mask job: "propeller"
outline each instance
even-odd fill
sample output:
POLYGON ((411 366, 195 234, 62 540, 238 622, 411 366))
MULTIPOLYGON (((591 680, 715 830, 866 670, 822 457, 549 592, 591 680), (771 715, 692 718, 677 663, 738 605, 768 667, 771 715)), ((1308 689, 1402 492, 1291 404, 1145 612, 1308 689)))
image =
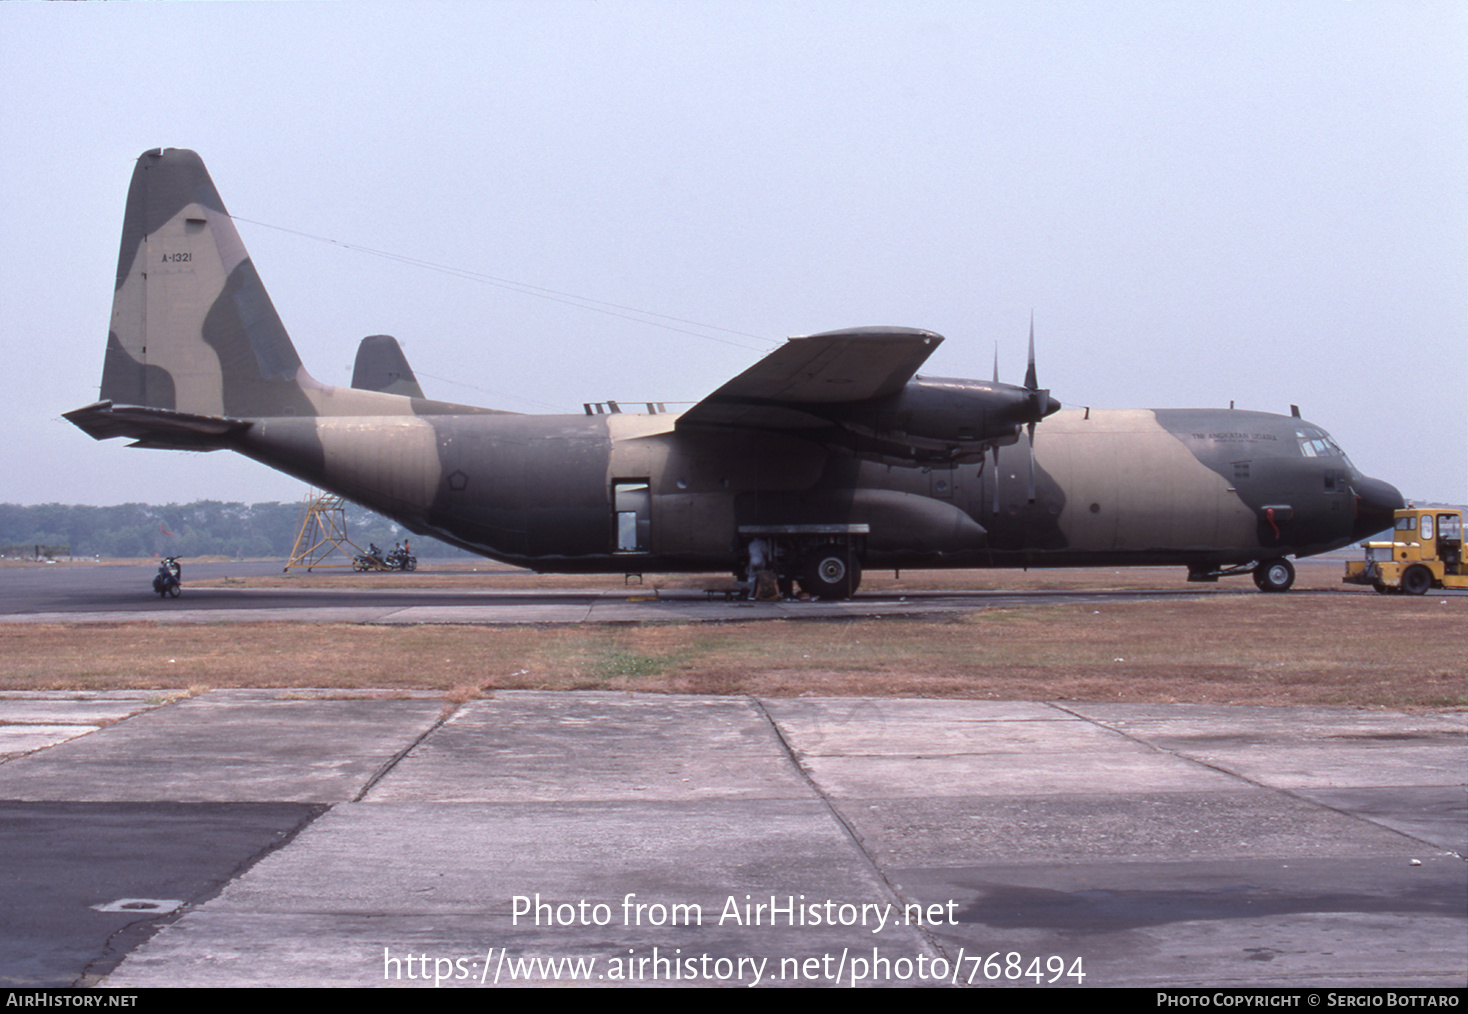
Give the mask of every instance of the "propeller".
MULTIPOLYGON (((992 513, 997 515, 1000 510, 1000 501, 999 484, 1000 480, 999 461, 999 447, 996 443, 992 448, 993 458, 993 494, 992 513)), ((993 372, 993 380, 996 385, 999 383, 998 344, 996 340, 995 345, 993 372)))
MULTIPOLYGON (((1024 383, 1029 411, 1026 425, 1028 440, 1028 453, 1029 463, 1027 489, 1028 504, 1036 503, 1036 472, 1034 448, 1037 422, 1060 407, 1047 390, 1038 388, 1034 332, 1034 316, 1032 311, 1030 325, 1027 368, 1024 383)), ((999 484, 999 448, 996 444, 992 449, 993 453, 995 477, 992 510, 996 515, 1000 509, 999 484)), ((999 381, 997 342, 996 345, 993 376, 996 385, 999 381)))
POLYGON ((1034 413, 1027 425, 1029 456, 1028 502, 1033 505, 1036 499, 1034 442, 1037 422, 1048 400, 1048 392, 1038 390, 1034 335, 1034 315, 1032 309, 1029 337, 1028 362, 1024 387, 1030 392, 1031 406, 1034 413))

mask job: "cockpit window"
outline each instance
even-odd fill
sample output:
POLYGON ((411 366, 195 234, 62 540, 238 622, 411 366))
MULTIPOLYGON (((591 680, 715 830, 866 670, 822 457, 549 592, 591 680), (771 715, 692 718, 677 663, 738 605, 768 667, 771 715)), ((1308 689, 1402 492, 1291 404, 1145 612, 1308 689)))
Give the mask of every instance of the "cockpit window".
POLYGON ((1296 433, 1302 455, 1306 457, 1344 457, 1343 452, 1328 434, 1323 431, 1313 427, 1298 427, 1296 433))

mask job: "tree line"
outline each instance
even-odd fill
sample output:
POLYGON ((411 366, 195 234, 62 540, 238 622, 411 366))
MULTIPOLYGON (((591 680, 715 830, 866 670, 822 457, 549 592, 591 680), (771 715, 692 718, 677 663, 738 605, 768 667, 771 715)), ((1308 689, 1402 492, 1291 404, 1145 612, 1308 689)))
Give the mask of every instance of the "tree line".
MULTIPOLYGON (((43 555, 129 558, 157 556, 255 558, 288 558, 301 522, 302 504, 276 502, 251 504, 205 500, 186 504, 151 505, 138 503, 104 506, 51 504, 33 505, 0 504, 0 558, 33 558, 39 546, 43 555)), ((386 549, 409 536, 414 554, 421 557, 470 555, 435 539, 413 535, 385 517, 350 503, 345 506, 346 532, 351 541, 365 549, 371 541, 386 549)))

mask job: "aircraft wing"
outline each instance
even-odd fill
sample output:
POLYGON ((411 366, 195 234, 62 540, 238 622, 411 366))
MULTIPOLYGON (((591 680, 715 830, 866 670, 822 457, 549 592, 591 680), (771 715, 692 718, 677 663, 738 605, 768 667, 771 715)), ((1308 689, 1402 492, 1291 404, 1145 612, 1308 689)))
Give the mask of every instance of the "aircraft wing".
POLYGON ((874 326, 793 338, 747 370, 719 388, 680 417, 677 426, 728 426, 783 429, 830 425, 828 421, 807 410, 815 407, 859 402, 899 392, 942 341, 942 336, 925 330, 874 326))

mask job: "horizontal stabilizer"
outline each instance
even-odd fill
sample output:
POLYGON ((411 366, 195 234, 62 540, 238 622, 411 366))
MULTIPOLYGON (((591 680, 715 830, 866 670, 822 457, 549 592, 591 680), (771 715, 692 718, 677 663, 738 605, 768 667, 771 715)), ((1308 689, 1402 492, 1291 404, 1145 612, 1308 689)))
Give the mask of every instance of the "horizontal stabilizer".
POLYGON ((233 438, 247 430, 252 423, 243 420, 197 415, 170 410, 138 406, 115 406, 109 401, 102 401, 62 415, 95 439, 102 440, 120 436, 133 438, 136 442, 133 446, 158 449, 213 450, 231 446, 233 438))

